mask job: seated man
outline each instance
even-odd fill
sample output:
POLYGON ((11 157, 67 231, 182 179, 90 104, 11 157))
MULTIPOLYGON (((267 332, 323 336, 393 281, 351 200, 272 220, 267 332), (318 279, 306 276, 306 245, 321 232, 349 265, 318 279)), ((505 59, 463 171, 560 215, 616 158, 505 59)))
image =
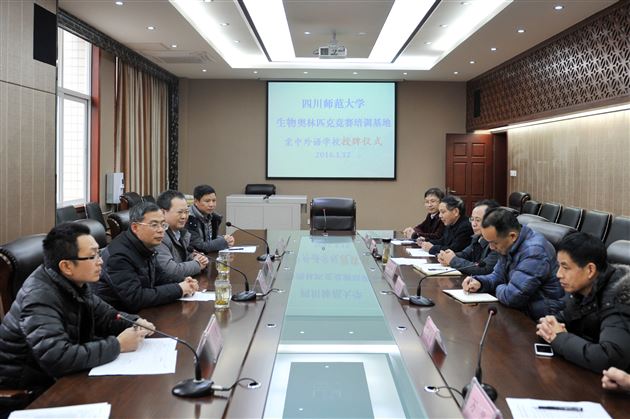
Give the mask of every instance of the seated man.
POLYGON ((441 237, 444 229, 444 225, 439 217, 439 205, 445 194, 438 188, 429 188, 424 195, 424 204, 427 211, 427 215, 424 221, 414 227, 408 227, 403 230, 403 232, 407 238, 414 239, 421 237, 426 240, 437 239, 441 237))
POLYGON ((436 255, 443 250, 449 249, 455 252, 462 251, 470 242, 470 237, 474 234, 469 221, 465 215, 465 204, 459 197, 452 195, 448 195, 439 203, 439 216, 445 226, 443 234, 441 238, 426 241, 422 238, 418 238, 417 242, 420 247, 431 254, 436 255))
MULTIPOLYGON (((33 391, 31 398, 19 400, 0 399, 0 414, 23 407, 55 382, 57 378, 101 365, 115 360, 121 352, 135 351, 147 333, 144 329, 136 330, 124 321, 116 319, 117 311, 92 293, 86 284, 98 281, 102 265, 98 244, 84 225, 72 222, 59 224, 50 231, 43 242, 44 264, 36 269, 25 281, 10 309, 0 325, 0 389, 23 389, 33 391)), ((153 330, 153 325, 145 320, 132 317, 153 330)))
POLYGON ((564 304, 562 300, 564 293, 555 275, 557 267, 554 248, 543 236, 527 227, 519 224, 515 215, 506 209, 494 208, 486 213, 482 222, 482 236, 489 244, 490 248, 501 255, 491 274, 464 278, 462 289, 467 292, 487 292, 495 295, 501 303, 523 311, 535 320, 549 314, 554 314, 562 309, 564 304))
POLYGON ((195 275, 201 272, 208 264, 208 258, 201 253, 189 251, 190 241, 190 233, 184 228, 188 219, 189 211, 185 197, 180 191, 168 190, 159 195, 157 202, 162 211, 169 226, 165 234, 161 243, 156 247, 158 263, 165 272, 172 277, 183 279, 188 276, 195 275))
POLYGON ((164 231, 168 228, 163 213, 155 203, 143 202, 132 207, 129 213, 130 227, 115 238, 104 253, 106 271, 95 288, 99 296, 116 308, 134 313, 144 308, 168 303, 187 295, 191 295, 199 289, 196 279, 189 277, 178 283, 179 279, 167 275, 157 262, 155 249, 161 242, 164 236, 164 231))
POLYGON ((190 208, 190 215, 186 227, 191 232, 191 244, 194 249, 204 253, 206 253, 222 250, 234 245, 235 242, 233 236, 229 235, 219 236, 218 232, 222 217, 214 211, 216 207, 216 194, 214 189, 208 185, 200 185, 195 187, 193 193, 194 199, 194 203, 190 208))
POLYGON ((603 242, 590 234, 575 231, 564 237, 558 246, 557 258, 559 265, 557 276, 561 285, 567 293, 566 306, 562 311, 554 316, 550 315, 540 319, 536 333, 551 345, 555 352, 571 362, 593 371, 598 372, 610 367, 615 367, 628 371, 630 366, 630 267, 623 265, 608 265, 607 260, 607 253, 603 242))
POLYGON ((488 209, 500 207, 496 200, 482 200, 477 202, 473 210, 470 219, 471 226, 474 233, 471 243, 463 250, 456 253, 450 249, 441 251, 438 255, 438 260, 442 265, 451 267, 457 269, 465 275, 484 275, 492 272, 496 264, 499 257, 498 253, 490 248, 488 243, 481 234, 481 225, 484 215, 488 209))

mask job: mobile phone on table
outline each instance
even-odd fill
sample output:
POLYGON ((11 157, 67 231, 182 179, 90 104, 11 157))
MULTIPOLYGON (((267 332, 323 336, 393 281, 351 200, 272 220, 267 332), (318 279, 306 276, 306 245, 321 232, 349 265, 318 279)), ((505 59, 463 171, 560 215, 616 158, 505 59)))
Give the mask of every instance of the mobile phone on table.
POLYGON ((534 346, 535 353, 537 356, 552 357, 554 354, 552 347, 548 344, 539 343, 535 343, 534 346))

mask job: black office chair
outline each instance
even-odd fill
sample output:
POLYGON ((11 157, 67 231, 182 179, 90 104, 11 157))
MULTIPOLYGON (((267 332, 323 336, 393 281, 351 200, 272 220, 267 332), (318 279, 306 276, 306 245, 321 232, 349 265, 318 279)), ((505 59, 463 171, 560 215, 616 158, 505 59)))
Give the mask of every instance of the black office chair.
POLYGON ((562 208, 562 204, 552 203, 543 203, 539 211, 538 215, 544 217, 549 221, 555 223, 558 219, 560 215, 562 208))
POLYGON ((0 246, 0 315, 3 317, 9 309, 21 286, 26 279, 39 265, 43 263, 43 241, 47 234, 36 234, 34 235, 25 236, 0 246))
POLYGON ((529 222, 528 227, 537 232, 541 234, 557 249, 558 245, 563 238, 568 234, 577 230, 574 228, 560 224, 553 223, 548 221, 546 222, 529 222))
POLYGON ((56 225, 64 222, 68 222, 75 221, 79 219, 77 212, 74 206, 65 206, 67 207, 56 208, 56 225))
POLYGON ((609 263, 615 263, 627 265, 630 265, 630 240, 619 240, 611 243, 607 248, 607 254, 609 263))
POLYGON ((129 210, 115 212, 109 215, 107 219, 107 222, 109 226, 112 239, 122 232, 129 228, 129 210))
POLYGON ((90 235, 92 235, 98 244, 101 249, 107 246, 107 236, 106 231, 102 224, 95 220, 91 219, 82 219, 74 222, 80 223, 86 226, 90 229, 90 235))
POLYGON ((588 210, 584 212, 582 224, 579 230, 583 232, 591 234, 596 237, 603 241, 606 236, 610 222, 611 214, 606 212, 592 210, 588 210))
POLYGON ((512 192, 508 199, 508 207, 513 209, 520 213, 521 213, 523 208, 523 204, 527 201, 531 199, 531 196, 526 192, 512 192))
POLYGON ((527 225, 532 222, 550 222, 545 218, 537 215, 524 213, 517 216, 517 219, 520 224, 524 226, 527 225))
POLYGON ((584 210, 582 208, 574 207, 563 207, 559 218, 557 223, 569 226, 578 229, 580 226, 582 219, 584 210))
POLYGON ((607 235, 605 244, 608 246, 612 243, 619 240, 630 240, 630 217, 626 216, 615 216, 612 221, 607 235))
POLYGON ((104 218, 100 205, 96 202, 92 202, 85 204, 85 210, 86 218, 95 220, 102 224, 104 229, 107 229, 108 227, 104 218))
POLYGON ((533 200, 529 200, 523 203, 521 214, 529 214, 538 215, 541 205, 539 202, 533 200))
POLYGON ((245 194, 260 195, 264 195, 268 196, 276 194, 276 186, 272 184, 247 184, 245 188, 245 194))
POLYGON ((119 210, 126 210, 142 202, 143 202, 143 198, 139 194, 135 192, 124 192, 120 197, 120 201, 119 210))
POLYGON ((356 204, 354 200, 350 198, 320 197, 318 198, 313 198, 310 205, 310 218, 311 234, 315 231, 351 231, 356 232, 356 204))

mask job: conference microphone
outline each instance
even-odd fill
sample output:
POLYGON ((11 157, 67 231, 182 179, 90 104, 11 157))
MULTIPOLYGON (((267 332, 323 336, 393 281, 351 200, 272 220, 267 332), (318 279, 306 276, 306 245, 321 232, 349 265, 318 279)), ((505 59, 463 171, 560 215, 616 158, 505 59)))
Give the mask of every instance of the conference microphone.
POLYGON ((237 269, 231 265, 210 257, 208 257, 209 260, 213 260, 215 263, 220 264, 234 270, 242 275, 244 279, 245 291, 240 292, 236 294, 232 295, 231 299, 238 302, 249 301, 256 299, 256 292, 250 289, 247 276, 241 270, 237 269))
MULTIPOLYGON (((486 384, 482 382, 482 371, 481 364, 482 354, 486 336, 489 326, 491 320, 493 316, 497 314, 497 309, 495 306, 491 306, 487 309, 489 314, 479 346, 479 350, 477 366, 475 376, 483 389, 491 400, 494 401, 496 400, 498 395, 496 390, 492 385, 486 384)), ((465 398, 471 387, 471 384, 467 384, 462 390, 463 397, 465 398)))
POLYGON ((327 229, 327 224, 326 209, 324 208, 321 210, 323 211, 324 225, 323 234, 324 236, 328 236, 327 229))
POLYGON ((117 313, 116 319, 125 321, 131 324, 135 327, 139 327, 156 333, 160 335, 174 340, 190 349, 194 355, 195 375, 194 379, 189 379, 181 381, 174 386, 171 394, 182 397, 201 397, 211 395, 216 391, 223 391, 224 387, 214 385, 213 381, 202 378, 202 374, 201 370, 200 361, 195 349, 191 345, 185 341, 176 337, 157 330, 151 329, 137 322, 123 313, 117 313))
POLYGON ((482 267, 486 265, 485 261, 479 261, 481 262, 469 264, 459 268, 455 268, 448 270, 441 270, 433 274, 425 275, 419 282, 416 295, 409 297, 409 303, 413 305, 421 306, 426 307, 434 306, 436 304, 429 298, 421 295, 421 285, 423 281, 427 278, 435 276, 444 275, 442 274, 458 271, 461 269, 465 269, 476 266, 482 267))
POLYGON ((270 249, 267 240, 260 236, 254 234, 248 231, 236 226, 230 222, 229 221, 225 223, 227 227, 232 227, 236 229, 254 237, 264 242, 266 246, 266 254, 258 256, 257 260, 261 261, 265 261, 268 255, 270 257, 272 261, 275 260, 275 255, 270 254, 270 249))

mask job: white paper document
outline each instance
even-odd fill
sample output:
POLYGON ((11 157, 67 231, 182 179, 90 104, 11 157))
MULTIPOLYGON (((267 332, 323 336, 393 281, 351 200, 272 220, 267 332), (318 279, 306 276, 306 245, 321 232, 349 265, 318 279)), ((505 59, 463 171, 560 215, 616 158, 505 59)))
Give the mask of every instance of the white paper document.
POLYGON ((566 419, 572 419, 587 418, 591 419, 610 418, 610 417, 601 404, 592 402, 569 402, 548 400, 544 400, 521 398, 505 398, 514 419, 529 418, 536 418, 553 419, 557 418, 566 419))
POLYGON ((406 248, 407 254, 408 252, 410 256, 415 257, 435 257, 435 256, 422 249, 418 248, 406 248))
POLYGON ((476 303, 495 302, 499 300, 490 294, 486 293, 466 293, 461 289, 448 289, 442 290, 445 293, 452 296, 454 298, 463 303, 476 303))
POLYGON ((398 265, 408 265, 421 264, 426 263, 426 260, 420 260, 412 258, 391 258, 391 260, 395 262, 398 265))
POLYGON ((167 374, 174 373, 176 368, 177 351, 175 349, 177 341, 167 338, 147 338, 136 351, 132 352, 121 353, 117 359, 109 363, 94 368, 90 371, 89 376, 117 375, 144 375, 167 374))
POLYGON ((192 296, 183 297, 178 300, 182 301, 214 301, 215 299, 215 292, 211 291, 206 291, 202 292, 198 291, 199 292, 195 292, 192 296))
POLYGON ((257 246, 255 245, 245 245, 243 246, 234 246, 224 250, 223 251, 231 253, 254 253, 256 250, 257 246))
POLYGON ((418 270, 422 273, 426 275, 436 275, 434 276, 443 275, 450 275, 454 276, 463 275, 458 270, 454 270, 454 268, 446 266, 439 264, 432 264, 427 263, 423 264, 414 264, 414 268, 418 270))
POLYGON ((102 402, 98 403, 59 407, 24 410, 14 411, 9 415, 9 419, 45 419, 49 418, 62 419, 105 419, 109 418, 111 410, 111 403, 102 402))
POLYGON ((407 239, 399 240, 401 239, 392 239, 391 243, 394 245, 411 245, 415 243, 415 240, 407 239))

